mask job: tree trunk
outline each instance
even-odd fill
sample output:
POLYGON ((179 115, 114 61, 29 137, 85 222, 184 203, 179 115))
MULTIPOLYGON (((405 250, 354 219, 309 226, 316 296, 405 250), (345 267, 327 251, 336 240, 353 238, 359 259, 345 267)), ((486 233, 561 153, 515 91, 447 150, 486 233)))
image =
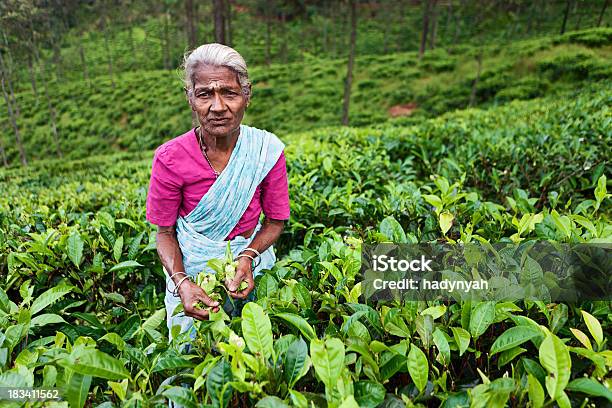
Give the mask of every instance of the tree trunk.
POLYGON ((483 52, 481 48, 477 56, 477 72, 475 80, 473 82, 470 96, 469 105, 470 107, 474 106, 476 102, 477 90, 478 85, 481 74, 482 66, 482 62, 483 52))
POLYGON ((609 2, 609 0, 604 0, 604 3, 598 18, 597 27, 600 27, 607 7, 609 2))
POLYGON ((56 74, 58 83, 63 77, 63 72, 62 63, 61 52, 59 44, 59 40, 55 34, 53 36, 53 62, 56 68, 56 74))
POLYGON ((581 21, 583 16, 584 16, 584 13, 578 10, 577 9, 578 17, 575 28, 575 30, 579 30, 580 28, 581 21))
POLYGON ((213 0, 214 27, 215 33, 215 42, 222 44, 226 44, 225 27, 225 20, 224 15, 225 7, 224 0, 213 0))
POLYGON ((437 15, 436 0, 433 0, 432 3, 431 18, 430 49, 434 49, 436 44, 437 26, 437 15))
MULTIPOLYGON (((49 94, 48 87, 48 81, 45 80, 45 76, 43 72, 42 78, 43 77, 44 88, 45 98, 47 102, 49 112, 51 121, 51 126, 55 145, 56 149, 56 153, 59 158, 63 158, 63 154, 61 149, 59 135, 57 127, 57 115, 55 107, 52 102, 49 94)), ((45 69, 41 67, 41 71, 45 69)))
POLYGON ((164 69, 168 70, 171 69, 169 48, 170 50, 169 29, 169 21, 170 17, 169 14, 169 10, 166 8, 164 15, 163 36, 163 42, 162 40, 163 48, 163 63, 164 69))
POLYGON ((20 111, 19 106, 15 98, 15 95, 11 78, 13 77, 13 72, 12 68, 14 61, 8 41, 6 34, 3 30, 2 32, 5 45, 5 49, 8 60, 6 64, 3 59, 0 66, 4 71, 9 91, 9 99, 13 105, 13 110, 17 118, 20 116, 20 111))
POLYGON ((32 57, 31 53, 28 53, 27 61, 28 63, 28 68, 30 76, 31 87, 36 101, 37 104, 38 102, 38 96, 36 82, 36 76, 35 71, 33 65, 32 57))
POLYGON ((3 95, 7 108, 10 121, 14 131, 16 143, 20 154, 21 163, 26 167, 28 163, 17 122, 17 118, 18 114, 13 105, 13 100, 15 103, 15 107, 17 107, 13 92, 10 78, 6 75, 7 71, 6 71, 2 54, 0 52, 0 79, 3 95), (10 90, 10 96, 7 90, 5 84, 6 81, 10 90))
POLYGON ((422 58, 426 48, 426 44, 428 36, 430 15, 433 0, 426 0, 425 7, 423 15, 423 23, 419 53, 419 58, 422 58))
POLYGON ((227 45, 231 47, 232 45, 232 11, 231 2, 230 0, 226 0, 225 3, 226 7, 225 12, 226 33, 227 45))
POLYGON ((400 28, 399 32, 396 38, 396 43, 395 47, 396 51, 400 52, 404 49, 404 45, 407 43, 404 38, 403 33, 404 33, 403 28, 406 27, 405 20, 405 16, 406 12, 405 7, 405 1, 403 0, 398 1, 398 6, 399 10, 397 14, 398 14, 398 20, 393 24, 400 28))
POLYGON ((529 10, 527 24, 527 34, 531 34, 533 26, 533 22, 537 17, 536 13, 537 11, 539 0, 534 0, 531 5, 530 9, 529 10))
POLYGON ((572 2, 572 0, 566 0, 566 8, 565 8, 563 20, 562 25, 560 32, 561 35, 565 33, 566 27, 567 22, 571 6, 572 2))
POLYGON ((353 67, 355 58, 355 54, 357 30, 357 13, 356 0, 349 0, 349 5, 350 9, 349 11, 351 28, 350 35, 349 54, 347 68, 347 74, 345 83, 343 107, 342 124, 348 127, 349 123, 349 115, 351 91, 353 76, 353 67))
POLYGON ((288 43, 287 38, 286 15, 284 9, 281 14, 281 24, 282 36, 281 55, 281 59, 283 63, 287 63, 288 61, 288 43))
POLYGON ((461 10, 465 10, 465 4, 464 0, 461 0, 460 4, 458 6, 458 10, 454 13, 455 17, 455 29, 453 35, 453 44, 457 44, 458 41, 461 33, 461 27, 462 21, 461 10))
POLYGON ((197 29, 195 21, 195 9, 193 0, 185 0, 185 8, 187 27, 187 33, 188 45, 191 50, 195 49, 197 45, 197 29))
POLYGON ((270 17, 268 10, 266 13, 266 27, 265 48, 265 63, 270 66, 271 60, 271 15, 270 17))
POLYGON ((108 62, 108 70, 111 82, 112 89, 115 90, 115 83, 113 73, 113 61, 112 54, 110 49, 109 38, 105 14, 102 18, 102 26, 104 38, 104 44, 108 62))
POLYGON ((3 143, 0 138, 0 154, 2 157, 4 167, 8 167, 8 163, 5 150, 3 143))
POLYGON ((448 3, 448 7, 447 9, 445 26, 444 33, 445 39, 449 39, 449 33, 451 28, 451 24, 453 17, 453 10, 452 5, 453 1, 451 0, 448 3))
MULTIPOLYGON (((337 54, 337 43, 336 39, 337 39, 336 33, 335 24, 331 25, 330 46, 331 54, 334 58, 337 54)), ((336 8, 328 2, 329 13, 328 15, 332 23, 334 23, 337 21, 336 14, 336 8)))
POLYGON ((383 7, 383 11, 382 16, 385 21, 383 35, 383 54, 387 54, 389 50, 389 29, 391 28, 392 24, 393 17, 390 11, 391 5, 387 3, 383 3, 381 6, 383 7))
POLYGON ((91 85, 91 81, 90 81, 87 63, 84 49, 83 44, 83 35, 81 32, 81 41, 79 41, 79 53, 83 71, 83 77, 85 81, 91 85))

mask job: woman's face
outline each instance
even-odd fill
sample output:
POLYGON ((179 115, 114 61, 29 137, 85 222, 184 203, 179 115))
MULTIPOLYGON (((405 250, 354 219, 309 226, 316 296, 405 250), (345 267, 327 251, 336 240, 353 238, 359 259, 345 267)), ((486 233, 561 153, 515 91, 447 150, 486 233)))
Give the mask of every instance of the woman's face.
POLYGON ((243 118, 248 99, 243 93, 239 83, 237 73, 226 67, 207 65, 201 65, 195 69, 193 77, 193 93, 189 99, 192 110, 196 112, 200 124, 205 133, 217 137, 227 136, 238 129, 243 118))

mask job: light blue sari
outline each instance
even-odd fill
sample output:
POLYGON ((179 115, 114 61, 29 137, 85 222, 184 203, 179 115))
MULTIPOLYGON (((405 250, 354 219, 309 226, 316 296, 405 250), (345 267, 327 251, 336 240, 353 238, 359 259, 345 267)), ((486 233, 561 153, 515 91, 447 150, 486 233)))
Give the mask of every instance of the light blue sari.
MULTIPOLYGON (((226 238, 235 227, 250 203, 257 187, 276 163, 284 148, 284 144, 272 133, 252 127, 241 125, 238 139, 226 167, 195 208, 186 217, 179 217, 177 221, 177 237, 182 254, 185 271, 189 276, 194 277, 201 271, 214 273, 207 265, 208 260, 214 258, 223 258, 227 244, 226 238)), ((172 326, 179 324, 182 332, 188 330, 193 324, 193 319, 180 313, 172 317, 173 310, 181 303, 180 298, 166 292, 165 301, 168 327, 170 334, 172 326)), ((272 246, 260 255, 261 261, 254 271, 254 276, 260 274, 262 269, 271 269, 276 260, 272 246)), ((236 255, 248 247, 255 234, 248 238, 237 236, 230 241, 231 253, 236 255)), ((173 291, 174 285, 164 268, 167 278, 168 288, 173 291)), ((257 223, 256 232, 261 228, 261 224, 257 223)))

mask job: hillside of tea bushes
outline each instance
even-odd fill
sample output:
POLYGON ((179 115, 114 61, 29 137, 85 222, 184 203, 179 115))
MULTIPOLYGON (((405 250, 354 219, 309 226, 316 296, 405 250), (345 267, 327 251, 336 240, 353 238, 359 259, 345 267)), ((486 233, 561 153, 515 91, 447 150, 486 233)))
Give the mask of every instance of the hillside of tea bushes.
MULTIPOLYGON (((483 407, 603 406, 612 403, 609 339, 611 310, 609 301, 570 304, 539 301, 436 302, 372 302, 365 299, 360 281, 361 244, 381 242, 524 242, 535 239, 566 243, 610 243, 612 239, 611 204, 609 192, 612 86, 602 83, 568 92, 564 98, 549 97, 451 113, 413 123, 398 121, 361 128, 331 127, 279 136, 286 143, 292 216, 276 248, 279 262, 257 280, 257 301, 245 305, 241 317, 231 319, 221 313, 200 324, 192 350, 181 353, 184 335, 169 344, 164 310, 164 277, 155 249, 155 231, 145 220, 145 203, 152 152, 119 153, 63 162, 42 159, 25 169, 0 170, 0 383, 16 386, 58 387, 69 406, 162 406, 169 399, 186 406, 331 407, 402 407, 406 406, 483 407)), ((142 146, 151 147, 156 139, 144 134, 142 146)))
MULTIPOLYGON (((367 126, 388 122, 403 124, 417 123, 423 119, 468 107, 477 71, 477 55, 483 51, 482 67, 474 99, 474 106, 493 107, 515 100, 526 100, 544 96, 568 97, 567 93, 608 81, 611 76, 612 28, 600 28, 567 33, 562 36, 541 37, 502 45, 483 45, 479 47, 460 45, 428 51, 420 62, 415 52, 380 55, 357 56, 350 113, 350 125, 367 126), (407 105, 412 114, 393 119, 390 108, 407 105)), ((31 91, 20 91, 16 97, 21 113, 17 122, 23 136, 26 155, 31 160, 57 158, 59 149, 67 159, 77 159, 93 154, 152 149, 190 126, 191 118, 182 90, 182 84, 177 72, 164 70, 135 70, 116 74, 114 89, 107 75, 95 76, 90 83, 76 78, 73 82, 49 83, 51 101, 57 112, 58 142, 54 138, 52 121, 44 98, 36 99, 31 91)), ((276 132, 280 135, 340 124, 342 113, 343 82, 346 71, 346 59, 319 59, 311 57, 300 63, 255 66, 250 69, 253 86, 253 100, 246 114, 245 123, 276 132)), ((19 156, 4 102, 0 100, 0 145, 5 147, 8 163, 19 165, 19 156)))

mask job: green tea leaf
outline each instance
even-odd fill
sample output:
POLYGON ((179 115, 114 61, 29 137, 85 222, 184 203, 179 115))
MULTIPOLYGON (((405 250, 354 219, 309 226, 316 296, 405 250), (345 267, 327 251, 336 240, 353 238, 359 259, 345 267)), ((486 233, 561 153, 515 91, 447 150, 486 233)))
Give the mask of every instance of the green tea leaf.
POLYGON ((439 214, 439 224, 443 235, 445 235, 449 231, 452 226, 452 224, 454 219, 454 215, 448 211, 445 211, 439 214))
POLYGON ((254 302, 249 302, 244 307, 242 313, 242 320, 241 324, 243 336, 250 351, 254 354, 258 354, 265 359, 271 357, 273 350, 273 343, 271 323, 269 318, 260 305, 254 302))
POLYGON ((545 380, 547 390, 550 396, 554 400, 560 398, 562 392, 569 381, 571 372, 571 361, 568 349, 562 341, 554 334, 550 334, 543 341, 539 349, 539 357, 541 365, 547 370, 548 374, 545 380))
POLYGON ((340 339, 336 338, 329 338, 324 340, 313 339, 310 344, 311 359, 316 373, 323 383, 329 388, 334 387, 339 377, 344 366, 344 362, 345 352, 344 345, 340 339))
POLYGON ((420 392, 423 392, 427 384, 429 368, 426 355, 421 349, 416 346, 417 345, 412 344, 409 351, 407 363, 409 373, 415 385, 420 392))
POLYGON ((284 365, 283 375, 288 384, 289 388, 292 388, 302 374, 302 370, 308 356, 308 347, 305 341, 301 338, 297 339, 288 348, 284 356, 283 367, 284 365))
POLYGON ((380 232, 384 235, 391 241, 395 243, 403 243, 407 242, 406 235, 401 225, 396 219, 391 216, 388 216, 382 220, 379 227, 380 232))
POLYGON ((472 310, 470 318, 469 327, 469 331, 473 338, 476 339, 482 335, 487 329, 494 320, 496 311, 495 306, 495 302, 488 301, 484 301, 477 304, 472 310))
POLYGON ((471 337, 468 331, 462 328, 458 327, 451 327, 451 331, 453 332, 453 337, 459 349, 459 355, 461 356, 466 351, 469 346, 470 341, 471 337))
POLYGON ((606 398, 612 404, 612 391, 611 391, 603 385, 597 381, 591 378, 579 378, 572 381, 567 385, 566 390, 571 391, 583 393, 591 396, 600 397, 606 398))
POLYGON ((490 354, 492 355, 507 350, 511 349, 541 334, 540 331, 530 326, 517 326, 508 329, 497 338, 491 347, 490 354))
POLYGON ((127 260, 129 261, 124 261, 119 263, 112 267, 109 271, 112 272, 128 268, 142 266, 141 264, 137 262, 132 260, 127 260))
POLYGON ((443 359, 443 364, 447 366, 450 362, 450 347, 444 333, 437 327, 433 333, 433 339, 434 343, 438 349, 443 359))
MULTIPOLYGON (((226 407, 230 401, 233 390, 230 383, 233 379, 230 363, 223 359, 222 359, 209 371, 206 381, 206 389, 215 407, 226 407)), ((248 305, 253 303, 246 303, 248 305)))
POLYGON ((119 236, 115 241, 113 248, 113 255, 116 262, 119 262, 122 253, 124 240, 123 236, 119 236))
POLYGON ((602 327, 598 320, 593 316, 587 312, 583 310, 581 310, 582 315, 586 325, 589 331, 595 340, 598 346, 601 346, 604 340, 602 327))
POLYGON ((30 308, 31 315, 34 315, 45 308, 49 306, 53 303, 72 291, 71 287, 61 285, 49 289, 37 297, 33 302, 30 308))
POLYGON ((537 378, 530 374, 528 374, 528 391, 529 399, 533 408, 541 408, 544 403, 545 397, 543 389, 540 383, 537 378))
POLYGON ((369 381, 359 381, 354 384, 354 394, 356 402, 363 408, 376 408, 384 401, 386 393, 385 387, 381 384, 369 381))
POLYGON ((111 356, 96 349, 84 349, 86 350, 79 351, 76 356, 72 356, 70 368, 76 372, 85 375, 90 375, 94 377, 98 377, 112 380, 116 380, 130 377, 122 362, 111 356))
POLYGON ((279 313, 274 315, 274 316, 282 319, 296 328, 302 333, 307 340, 311 341, 317 337, 316 333, 312 327, 305 319, 298 315, 291 313, 279 313))
POLYGON ((579 341, 589 350, 593 350, 591 343, 588 337, 585 333, 578 329, 572 328, 570 328, 570 330, 579 341))
POLYGON ((83 407, 87 398, 92 380, 92 376, 88 375, 84 375, 76 372, 71 375, 69 380, 63 389, 62 398, 66 400, 71 408, 76 407, 80 408, 83 407))
POLYGON ((84 247, 84 243, 79 233, 75 231, 73 231, 67 240, 67 245, 66 250, 68 256, 75 266, 79 267, 82 261, 84 247))

